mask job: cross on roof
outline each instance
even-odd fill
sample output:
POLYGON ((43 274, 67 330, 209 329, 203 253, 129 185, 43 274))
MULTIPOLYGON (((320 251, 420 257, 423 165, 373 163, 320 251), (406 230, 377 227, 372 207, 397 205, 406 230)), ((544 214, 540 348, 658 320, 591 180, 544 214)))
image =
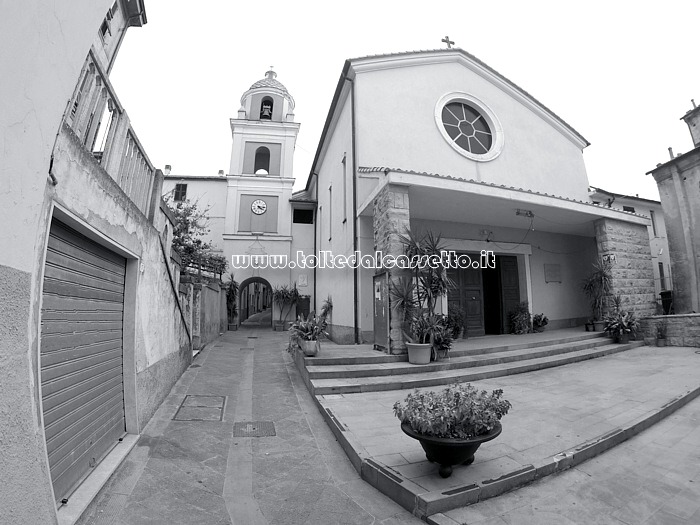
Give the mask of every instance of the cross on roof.
POLYGON ((445 36, 441 41, 444 43, 446 43, 448 48, 451 48, 454 44, 455 42, 450 40, 449 37, 450 36, 445 36))

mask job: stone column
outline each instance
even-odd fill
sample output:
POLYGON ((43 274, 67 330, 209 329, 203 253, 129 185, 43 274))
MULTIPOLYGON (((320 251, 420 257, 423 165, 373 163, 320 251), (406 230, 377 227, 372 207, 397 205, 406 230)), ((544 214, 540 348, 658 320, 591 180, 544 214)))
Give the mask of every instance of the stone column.
MULTIPOLYGON (((374 250, 386 255, 400 255, 404 253, 404 248, 398 236, 406 233, 410 226, 408 187, 388 184, 379 193, 374 201, 374 215, 373 219, 374 231, 374 250)), ((401 321, 399 313, 395 311, 389 294, 390 330, 390 354, 406 353, 406 348, 401 328, 401 321)), ((389 283, 398 281, 401 276, 410 276, 410 272, 395 270, 389 270, 389 283)))
POLYGON ((595 229, 598 253, 600 257, 614 256, 614 262, 612 270, 612 296, 620 295, 622 299, 622 306, 625 310, 634 312, 638 318, 656 314, 656 305, 653 268, 647 226, 634 224, 612 219, 599 219, 595 224, 595 229))

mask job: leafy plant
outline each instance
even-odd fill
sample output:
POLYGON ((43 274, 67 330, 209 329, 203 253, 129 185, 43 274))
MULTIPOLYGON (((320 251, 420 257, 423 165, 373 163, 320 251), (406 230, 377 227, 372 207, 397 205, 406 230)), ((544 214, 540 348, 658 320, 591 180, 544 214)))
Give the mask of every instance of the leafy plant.
POLYGON ((455 384, 437 392, 430 391, 422 392, 418 390, 408 394, 403 403, 396 402, 393 407, 395 415, 404 423, 408 424, 416 432, 431 437, 467 439, 487 433, 492 430, 500 419, 507 414, 512 405, 506 400, 502 399, 503 390, 494 390, 490 393, 484 390, 479 390, 468 384, 455 384))
POLYGON ((327 325, 324 317, 317 316, 312 312, 307 316, 300 315, 295 322, 293 322, 289 330, 291 338, 297 338, 298 340, 317 341, 323 336, 327 337, 328 335, 325 330, 327 325))
POLYGON ((460 331, 465 327, 466 319, 466 312, 464 309, 457 307, 449 308, 449 312, 447 318, 447 326, 451 331, 453 340, 459 337, 460 331))
POLYGON ((610 294, 612 290, 612 271, 613 263, 599 258, 593 265, 593 269, 591 273, 582 283, 582 288, 584 292, 588 297, 590 301, 594 319, 598 320, 602 320, 605 300, 610 294))
POLYGON ((277 286, 273 289, 272 294, 273 302, 279 307, 279 322, 282 323, 286 322, 292 307, 298 301, 299 295, 298 289, 295 287, 291 287, 287 285, 280 285, 282 286, 277 286))
POLYGON ((169 196, 163 200, 173 213, 175 218, 175 223, 173 227, 173 236, 172 247, 181 258, 183 270, 191 265, 204 267, 216 273, 223 273, 227 266, 227 259, 222 255, 213 252, 213 247, 211 243, 205 240, 210 231, 208 228, 209 218, 208 214, 209 208, 201 210, 197 201, 193 202, 189 200, 173 202, 169 196))
POLYGON ((540 332, 544 331, 545 327, 548 323, 548 318, 542 313, 540 314, 536 314, 532 316, 532 329, 536 332, 540 332))
POLYGON ((616 337, 618 337, 624 334, 636 334, 639 327, 639 324, 633 312, 628 312, 621 310, 616 310, 615 312, 605 317, 604 331, 616 337))
POLYGON ((233 271, 228 275, 229 279, 226 285, 226 299, 228 318, 228 323, 233 323, 238 313, 237 310, 237 300, 239 289, 239 283, 235 280, 233 271))
POLYGON ((530 315, 528 302, 521 302, 518 306, 513 309, 509 314, 510 329, 511 333, 520 334, 529 333, 532 329, 531 317, 530 315))
POLYGON ((659 339, 665 339, 667 335, 667 321, 664 319, 659 321, 656 325, 656 338, 659 339))
POLYGON ((329 295, 323 302, 322 307, 320 312, 320 316, 324 319, 327 319, 328 317, 332 312, 333 308, 333 304, 332 297, 329 295))

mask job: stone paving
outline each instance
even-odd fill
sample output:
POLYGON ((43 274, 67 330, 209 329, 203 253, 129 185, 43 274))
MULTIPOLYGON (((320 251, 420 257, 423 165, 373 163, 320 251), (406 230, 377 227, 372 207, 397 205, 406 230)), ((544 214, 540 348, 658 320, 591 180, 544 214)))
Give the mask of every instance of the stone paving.
POLYGON ((700 399, 696 399, 656 425, 609 451, 578 466, 499 497, 432 517, 429 522, 440 525, 635 525, 700 525, 700 399))
POLYGON ((367 524, 396 525, 422 522, 360 479, 315 407, 290 356, 286 352, 287 334, 255 329, 227 333, 197 356, 143 432, 137 444, 78 522, 82 525, 135 525, 139 524, 198 525, 300 525, 367 524), (272 421, 276 435, 268 437, 233 437, 234 422, 272 421), (183 410, 179 410, 186 396, 204 396, 189 398, 183 410), (223 406, 217 396, 225 396, 223 406), (188 418, 204 421, 183 421, 188 418))
POLYGON ((657 412, 668 402, 700 387, 700 357, 690 348, 670 348, 642 347, 618 354, 546 370, 474 382, 474 386, 489 390, 502 388, 514 407, 503 420, 503 432, 497 439, 482 446, 476 455, 474 465, 456 467, 451 478, 443 479, 436 475, 437 466, 427 461, 419 443, 402 432, 392 409, 394 403, 404 398, 408 391, 396 391, 318 396, 321 406, 332 411, 333 416, 340 421, 359 455, 379 463, 427 492, 440 492, 492 480, 534 464, 619 428, 637 418, 657 412))

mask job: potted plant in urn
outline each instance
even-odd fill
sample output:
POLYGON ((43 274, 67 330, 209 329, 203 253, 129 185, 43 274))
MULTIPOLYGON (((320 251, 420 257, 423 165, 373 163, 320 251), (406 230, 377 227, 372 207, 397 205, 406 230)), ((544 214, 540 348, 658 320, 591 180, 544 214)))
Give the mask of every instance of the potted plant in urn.
POLYGON ((471 464, 474 460, 474 455, 481 444, 497 437, 502 431, 500 420, 512 408, 509 401, 502 399, 503 391, 499 389, 489 393, 465 383, 451 385, 440 391, 416 391, 407 395, 403 403, 399 402, 394 404, 394 413, 401 421, 402 431, 420 442, 428 460, 439 464, 439 475, 445 479, 452 474, 452 465, 471 464))
POLYGON ((623 310, 616 310, 615 312, 605 318, 605 324, 604 331, 613 337, 615 343, 629 344, 630 336, 635 335, 638 328, 639 324, 633 312, 627 312, 623 310))
POLYGON ((666 347, 667 326, 667 322, 664 318, 656 324, 656 347, 666 347))
POLYGON ((306 356, 313 357, 317 355, 320 349, 320 338, 328 335, 325 331, 326 327, 326 321, 324 316, 317 316, 312 312, 307 316, 300 315, 295 322, 292 323, 289 329, 291 339, 295 340, 306 356))
POLYGON ((532 320, 532 328, 534 332, 544 332, 545 328, 548 323, 548 319, 545 314, 541 313, 542 314, 537 314, 533 315, 532 320))

